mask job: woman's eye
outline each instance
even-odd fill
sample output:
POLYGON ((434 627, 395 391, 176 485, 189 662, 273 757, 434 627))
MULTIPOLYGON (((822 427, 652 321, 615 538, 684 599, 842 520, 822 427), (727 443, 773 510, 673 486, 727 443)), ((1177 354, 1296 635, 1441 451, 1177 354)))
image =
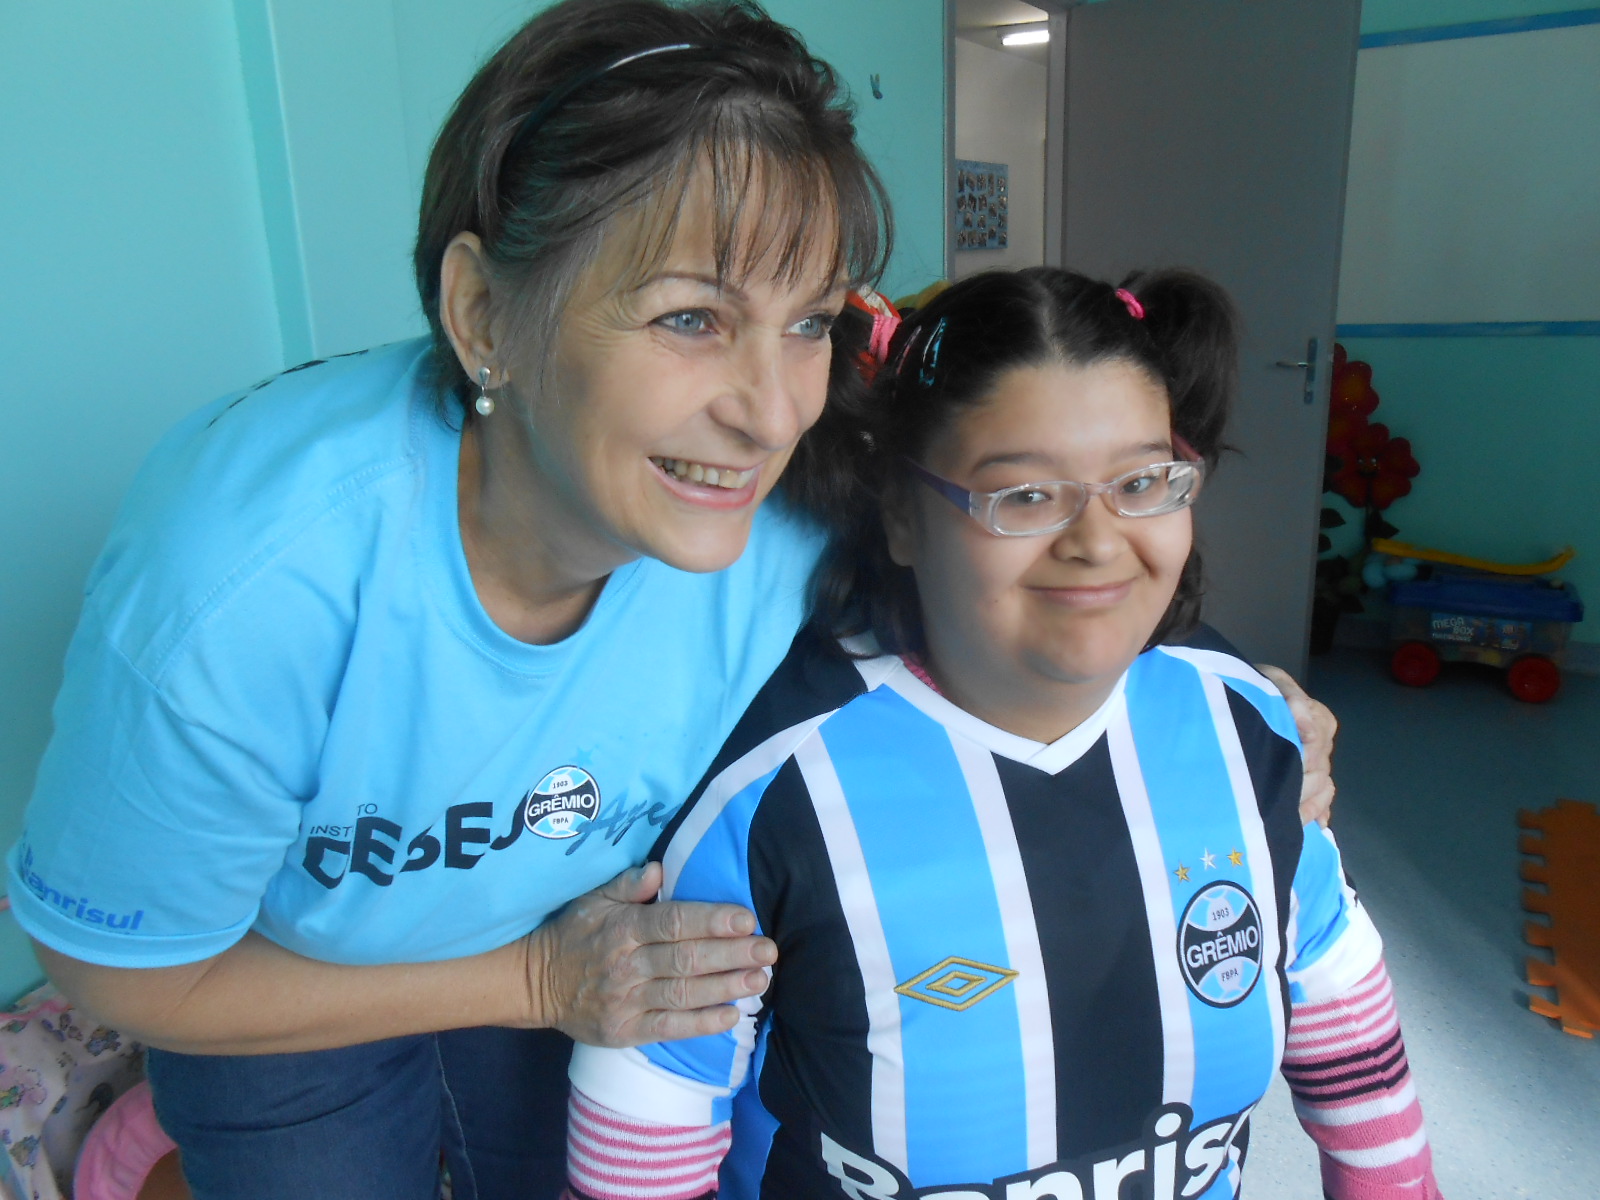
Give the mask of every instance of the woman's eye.
POLYGON ((799 336, 815 340, 820 340, 828 336, 836 319, 831 313, 817 313, 806 317, 791 327, 791 332, 799 336))
POLYGON ((1125 495, 1140 495, 1154 487, 1157 481, 1153 475, 1146 474, 1132 477, 1124 481, 1120 492, 1125 495))
POLYGON ((655 323, 674 332, 689 334, 700 334, 710 332, 713 324, 711 312, 700 309, 691 309, 670 313, 658 318, 655 323))

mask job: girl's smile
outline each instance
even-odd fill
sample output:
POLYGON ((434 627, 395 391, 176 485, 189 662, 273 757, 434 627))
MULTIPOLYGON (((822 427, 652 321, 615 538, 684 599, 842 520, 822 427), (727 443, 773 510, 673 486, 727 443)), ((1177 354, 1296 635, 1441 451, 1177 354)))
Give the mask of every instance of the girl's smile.
POLYGON ((1127 600, 1132 592, 1137 579, 1131 579, 1120 583, 1031 589, 1043 600, 1068 608, 1087 610, 1112 607, 1127 600))

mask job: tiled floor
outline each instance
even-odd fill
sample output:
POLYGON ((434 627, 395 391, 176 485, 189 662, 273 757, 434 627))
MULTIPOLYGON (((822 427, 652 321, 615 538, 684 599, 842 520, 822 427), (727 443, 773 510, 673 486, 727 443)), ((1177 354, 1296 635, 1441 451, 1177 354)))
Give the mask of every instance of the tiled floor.
MULTIPOLYGON (((1388 681, 1381 654, 1341 649, 1314 665, 1310 689, 1334 709, 1343 725, 1334 769, 1340 788, 1334 823, 1347 866, 1384 937, 1408 1046, 1429 1126, 1441 1188, 1448 1200, 1536 1197, 1540 1200, 1596 1200, 1600 1195, 1600 1041, 1575 1038, 1527 1010, 1515 812, 1522 807, 1542 807, 1563 796, 1600 803, 1600 678, 1570 676, 1560 697, 1546 706, 1523 705, 1506 693, 1495 673, 1479 668, 1450 669, 1428 690, 1408 690, 1388 681)), ((1295 1122, 1281 1080, 1256 1118, 1245 1192, 1249 1200, 1321 1200, 1314 1150, 1295 1122)))

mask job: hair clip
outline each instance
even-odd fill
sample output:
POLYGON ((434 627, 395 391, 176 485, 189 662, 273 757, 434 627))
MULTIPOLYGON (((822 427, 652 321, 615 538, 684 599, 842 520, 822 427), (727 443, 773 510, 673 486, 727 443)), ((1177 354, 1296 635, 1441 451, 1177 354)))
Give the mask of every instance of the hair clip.
POLYGON ((1136 320, 1144 320, 1146 315, 1144 307, 1132 292, 1124 288, 1117 288, 1115 294, 1125 305, 1130 315, 1136 320))
POLYGON ((868 349, 860 357, 860 364, 864 375, 870 383, 881 367, 887 363, 891 342, 902 322, 899 312, 887 298, 872 289, 848 292, 847 304, 872 317, 872 326, 868 349))
POLYGON ((947 325, 947 318, 941 316, 924 346, 918 382, 925 388, 931 387, 935 382, 942 342, 947 325))

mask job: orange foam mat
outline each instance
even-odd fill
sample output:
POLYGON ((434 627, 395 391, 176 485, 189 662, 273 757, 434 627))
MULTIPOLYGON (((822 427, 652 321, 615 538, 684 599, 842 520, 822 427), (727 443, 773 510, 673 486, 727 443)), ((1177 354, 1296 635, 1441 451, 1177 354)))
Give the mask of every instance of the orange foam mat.
POLYGON ((1537 812, 1520 810, 1518 821, 1525 831, 1519 838, 1519 850, 1527 857, 1521 867, 1521 878, 1544 889, 1523 889, 1522 905, 1527 911, 1546 916, 1548 921, 1527 921, 1524 935, 1528 944, 1552 952, 1553 962, 1530 956, 1525 963, 1529 985, 1555 989, 1554 1002, 1536 994, 1529 999, 1532 1011, 1559 1021, 1564 1032, 1589 1039, 1600 1031, 1600 812, 1593 804, 1564 799, 1554 806, 1537 812))

